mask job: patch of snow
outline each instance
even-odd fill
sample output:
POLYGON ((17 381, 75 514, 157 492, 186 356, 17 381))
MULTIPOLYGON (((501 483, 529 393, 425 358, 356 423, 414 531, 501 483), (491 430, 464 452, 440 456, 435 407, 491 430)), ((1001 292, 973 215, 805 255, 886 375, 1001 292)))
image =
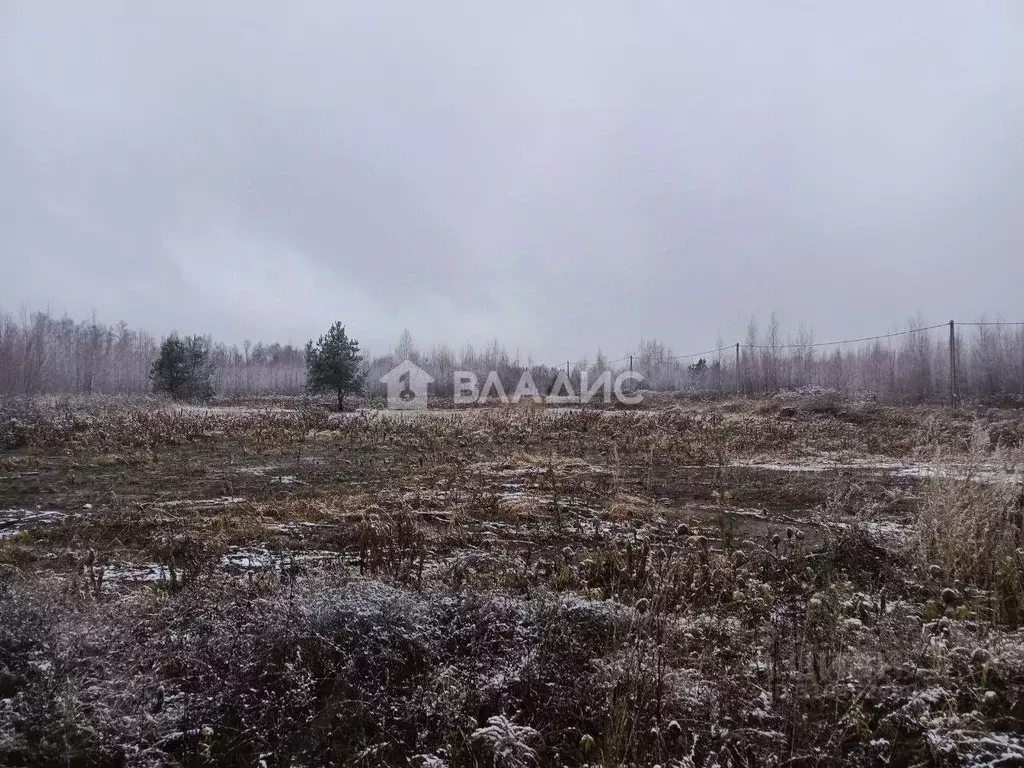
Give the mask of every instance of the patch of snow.
POLYGON ((69 516, 65 513, 54 510, 42 511, 36 510, 10 509, 8 510, 0 510, 0 540, 11 537, 35 525, 56 523, 69 516))
POLYGON ((258 476, 270 476, 270 483, 291 484, 302 484, 302 482, 297 476, 290 474, 280 474, 284 467, 270 465, 266 466, 238 467, 236 469, 237 473, 258 476))
POLYGON ((246 502, 243 497, 218 497, 220 498, 189 500, 190 499, 171 500, 155 502, 154 506, 165 508, 171 507, 186 506, 198 509, 206 509, 246 502))
POLYGON ((806 460, 788 462, 740 462, 732 466, 756 470, 779 472, 797 472, 820 473, 846 470, 876 472, 890 472, 893 477, 913 479, 948 478, 969 478, 977 482, 1007 482, 1017 484, 1024 483, 1024 473, 992 466, 988 466, 972 469, 960 464, 932 464, 926 463, 908 464, 892 461, 885 461, 830 458, 810 458, 806 460))
POLYGON ((225 554, 221 559, 221 567, 245 570, 260 570, 275 569, 284 564, 336 563, 350 559, 344 553, 327 550, 313 550, 277 552, 264 549, 248 548, 250 549, 234 549, 225 554))
POLYGON ((758 470, 785 472, 823 472, 844 470, 887 471, 900 469, 903 465, 893 461, 880 461, 819 457, 787 463, 777 462, 741 462, 732 466, 758 470))
POLYGON ((923 465, 915 465, 898 469, 893 476, 920 479, 942 478, 947 479, 968 479, 974 482, 983 483, 994 483, 1003 482, 1013 484, 1024 484, 1024 473, 1010 470, 1002 470, 992 467, 973 469, 964 466, 952 465, 945 466, 923 465))
POLYGON ((165 568, 156 564, 142 564, 136 563, 123 565, 114 563, 103 566, 104 581, 131 583, 142 583, 163 581, 169 577, 165 568))
POLYGON ((1024 764, 1024 737, 1018 734, 999 732, 979 733, 961 730, 931 731, 925 734, 925 739, 935 758, 955 759, 962 764, 971 768, 998 768, 1024 764))
POLYGON ((873 536, 884 541, 901 544, 907 542, 913 534, 914 529, 912 525, 889 520, 879 520, 877 521, 867 521, 860 524, 873 536))
MULTIPOLYGON (((274 570, 284 567, 306 565, 348 563, 351 557, 341 552, 325 550, 287 551, 276 552, 265 549, 246 549, 238 548, 231 550, 222 556, 220 562, 221 568, 228 571, 257 571, 274 570)), ((154 563, 111 563, 103 566, 104 581, 124 583, 139 583, 165 581, 170 578, 169 570, 164 566, 154 563)))

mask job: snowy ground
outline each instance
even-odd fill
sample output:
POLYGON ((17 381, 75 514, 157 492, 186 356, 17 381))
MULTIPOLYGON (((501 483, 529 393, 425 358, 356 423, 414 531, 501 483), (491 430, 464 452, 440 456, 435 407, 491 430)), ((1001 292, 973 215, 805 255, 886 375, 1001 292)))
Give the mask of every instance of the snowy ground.
MULTIPOLYGON (((1013 625, 1007 595, 920 557, 921 509, 959 509, 973 499, 1012 499, 1019 479, 1012 449, 985 431, 997 416, 1000 436, 1016 434, 1018 415, 852 406, 827 414, 785 403, 736 401, 718 404, 673 402, 639 411, 491 409, 393 417, 372 411, 332 417, 279 407, 117 409, 40 417, 26 445, 0 453, 0 764, 513 766, 518 765, 1012 765, 1023 758, 1024 638, 1013 625)), ((1012 549, 997 572, 1015 578, 1012 549)))

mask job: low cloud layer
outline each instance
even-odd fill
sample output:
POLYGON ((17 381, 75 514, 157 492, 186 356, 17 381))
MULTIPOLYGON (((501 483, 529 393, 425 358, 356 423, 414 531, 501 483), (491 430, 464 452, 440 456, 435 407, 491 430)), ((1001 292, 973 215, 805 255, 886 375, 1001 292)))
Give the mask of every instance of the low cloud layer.
POLYGON ((823 339, 886 331, 920 310, 931 321, 1024 314, 1024 225, 1019 212, 1024 185, 1024 56, 1019 45, 1024 13, 1019 4, 858 3, 844 10, 820 4, 581 2, 563 3, 420 3, 176 4, 11 2, 0 7, 0 309, 45 308, 148 328, 299 343, 339 318, 373 351, 384 351, 407 326, 417 342, 482 343, 494 337, 536 359, 625 354, 645 335, 685 353, 740 339, 748 317, 777 311, 785 327, 804 321, 823 339))

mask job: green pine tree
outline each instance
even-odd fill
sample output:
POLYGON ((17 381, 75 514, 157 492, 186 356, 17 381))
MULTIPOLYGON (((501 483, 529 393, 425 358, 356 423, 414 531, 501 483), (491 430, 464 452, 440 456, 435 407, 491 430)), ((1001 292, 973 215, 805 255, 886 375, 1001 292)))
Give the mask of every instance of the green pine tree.
POLYGON ((213 394, 212 378, 215 367, 212 357, 209 340, 199 336, 181 338, 173 333, 162 342, 158 359, 152 365, 150 375, 153 392, 170 394, 174 399, 201 400, 209 399, 213 394))
POLYGON ((349 339, 341 322, 335 322, 326 334, 315 343, 311 339, 306 346, 307 390, 312 393, 327 391, 337 392, 339 412, 344 410, 344 398, 347 393, 357 394, 362 392, 365 374, 361 369, 362 358, 357 340, 349 339))

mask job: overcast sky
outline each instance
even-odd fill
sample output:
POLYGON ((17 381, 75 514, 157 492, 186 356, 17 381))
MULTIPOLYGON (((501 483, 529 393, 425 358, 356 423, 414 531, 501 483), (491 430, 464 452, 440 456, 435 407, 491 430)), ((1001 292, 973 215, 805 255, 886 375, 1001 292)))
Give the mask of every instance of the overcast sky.
POLYGON ((1024 4, 1018 2, 655 2, 646 0, 513 2, 61 2, 4 0, 0 5, 0 309, 45 308, 151 330, 211 333, 218 339, 304 342, 339 318, 370 351, 384 352, 407 326, 417 342, 481 343, 493 337, 539 361, 628 353, 641 337, 658 337, 682 354, 741 339, 748 319, 777 311, 784 328, 804 321, 821 341, 891 330, 919 310, 930 322, 998 315, 1024 320, 1024 4))

